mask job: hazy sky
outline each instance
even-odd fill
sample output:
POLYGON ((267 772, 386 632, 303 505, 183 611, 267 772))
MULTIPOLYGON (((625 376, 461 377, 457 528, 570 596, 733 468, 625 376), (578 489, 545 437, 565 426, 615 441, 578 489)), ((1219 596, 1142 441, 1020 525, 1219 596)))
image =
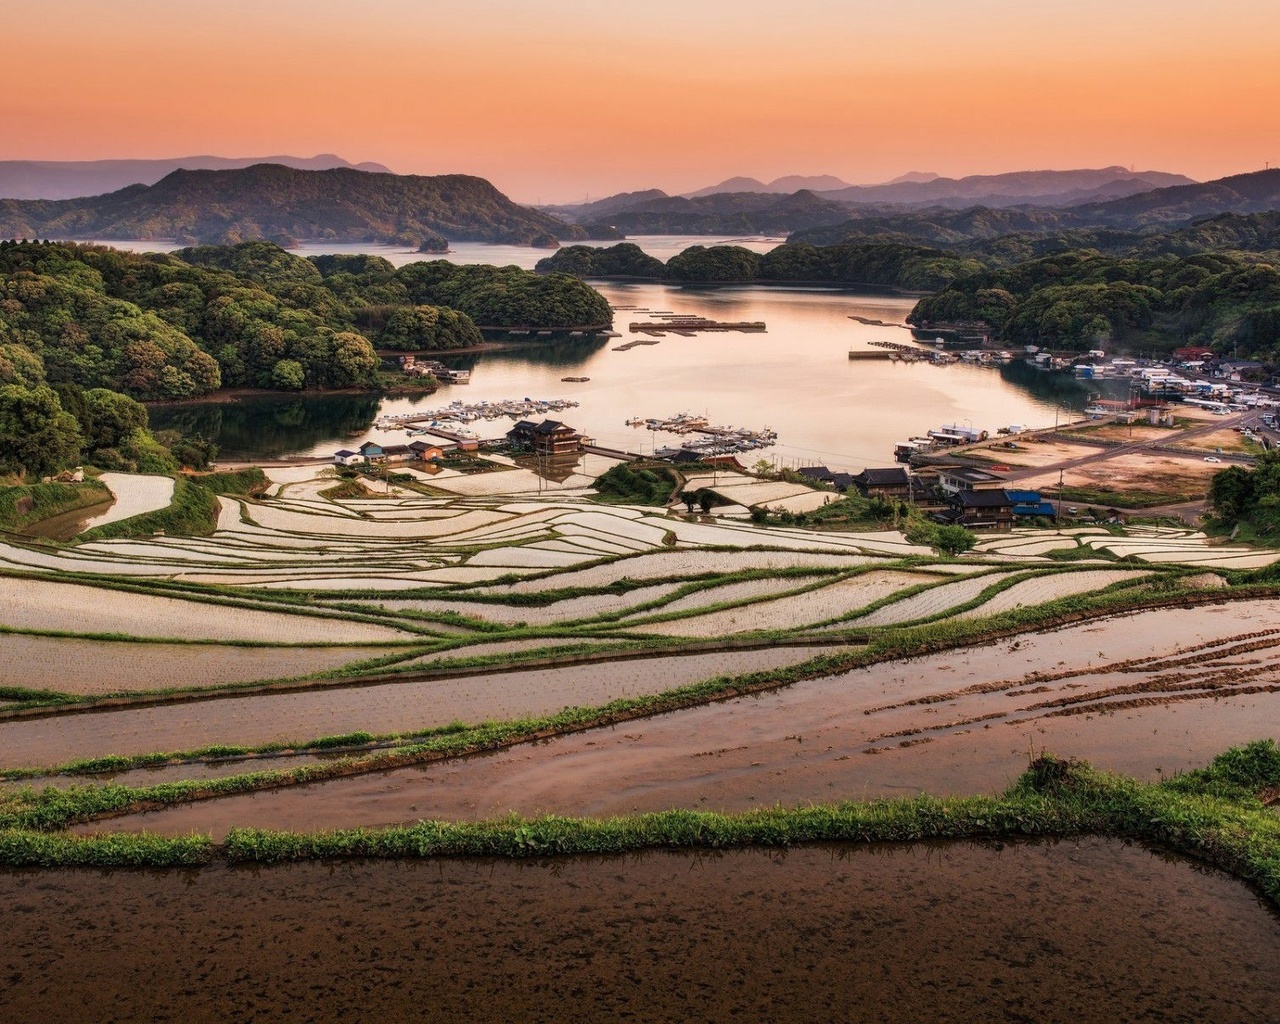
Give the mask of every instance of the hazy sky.
POLYGON ((1280 0, 874 0, 630 0, 627 11, 606 0, 47 0, 5 4, 6 88, 0 91, 0 160, 336 152, 352 161, 377 160, 402 173, 474 172, 521 201, 562 201, 648 187, 685 191, 739 173, 769 179, 787 173, 832 173, 854 183, 880 181, 912 169, 951 175, 1118 164, 1180 172, 1203 179, 1280 162, 1280 0))

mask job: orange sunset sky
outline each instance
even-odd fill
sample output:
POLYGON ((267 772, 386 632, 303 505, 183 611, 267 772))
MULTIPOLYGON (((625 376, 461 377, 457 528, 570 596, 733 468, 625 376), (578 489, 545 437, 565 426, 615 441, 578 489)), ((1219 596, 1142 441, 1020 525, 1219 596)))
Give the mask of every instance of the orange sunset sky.
POLYGON ((1210 178, 1280 162, 1280 3, 1275 0, 1080 0, 1046 3, 1029 0, 775 0, 634 0, 625 6, 569 0, 343 0, 46 0, 5 9, 6 88, 0 91, 0 160, 337 153, 353 161, 376 160, 400 172, 482 174, 517 200, 555 202, 648 187, 685 191, 738 174, 767 179, 788 173, 829 173, 867 184, 918 169, 954 176, 1034 168, 1126 165, 1210 178))

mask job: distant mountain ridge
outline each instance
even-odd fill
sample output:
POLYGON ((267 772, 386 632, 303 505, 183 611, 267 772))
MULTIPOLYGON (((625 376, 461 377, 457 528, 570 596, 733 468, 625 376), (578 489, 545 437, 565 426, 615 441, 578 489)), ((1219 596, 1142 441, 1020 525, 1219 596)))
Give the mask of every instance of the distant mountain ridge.
POLYGON ((855 186, 824 192, 824 198, 856 205, 878 205, 885 204, 918 206, 982 204, 992 206, 1006 206, 1026 204, 1060 206, 1099 198, 1098 190, 1111 197, 1134 194, 1171 186, 1196 184, 1193 180, 1182 175, 1157 171, 1134 172, 1120 166, 1096 169, 1020 171, 993 175, 973 175, 957 179, 938 177, 927 180, 908 180, 870 186, 855 186))
POLYGON ((853 187, 848 183, 833 175, 789 175, 775 179, 767 184, 751 177, 734 177, 717 184, 682 194, 684 198, 692 199, 719 193, 768 193, 791 194, 800 190, 821 191, 829 191, 853 187))
POLYGON ((633 194, 644 197, 631 202, 622 196, 612 197, 582 206, 546 208, 558 215, 590 227, 596 237, 604 237, 606 228, 629 234, 747 234, 756 233, 783 234, 804 228, 837 223, 848 218, 851 209, 804 189, 791 194, 749 192, 721 193, 691 198, 667 195, 657 190, 633 194))
POLYGON ((189 243, 225 244, 264 239, 289 243, 295 240, 370 241, 418 246, 450 239, 555 246, 558 239, 585 239, 587 231, 513 202, 485 179, 466 175, 406 176, 344 168, 313 171, 262 163, 242 170, 175 170, 153 186, 135 185, 101 196, 57 201, 0 199, 0 238, 21 237, 96 239, 164 238, 189 243))
MULTIPOLYGON (((1219 221, 1219 229, 1229 233, 1240 225, 1225 215, 1252 216, 1280 210, 1280 169, 1268 169, 1204 182, 1159 188, 1109 200, 1057 207, 1028 204, 1000 209, 978 204, 958 210, 940 204, 918 210, 907 207, 854 207, 845 221, 796 230, 789 241, 825 244, 848 241, 910 241, 953 246, 968 239, 995 238, 1009 234, 1042 234, 1087 229, 1111 229, 1150 234, 1197 227, 1203 231, 1207 219, 1219 221)), ((1257 248, 1256 230, 1245 225, 1242 247, 1257 248)))
POLYGON ((805 181, 831 181, 831 176, 779 178, 767 185, 753 178, 732 178, 712 188, 683 196, 671 196, 657 189, 615 195, 590 203, 543 208, 549 212, 578 224, 607 225, 627 233, 693 233, 794 232, 835 225, 862 212, 888 214, 934 209, 964 210, 975 207, 991 209, 1042 208, 1057 210, 1122 199, 1166 187, 1197 187, 1191 178, 1167 172, 1137 172, 1117 166, 1095 169, 1028 171, 950 179, 928 172, 910 172, 884 184, 821 190, 800 187, 789 193, 776 191, 775 186, 805 181))
POLYGON ((152 185, 176 170, 218 170, 241 169, 264 163, 276 164, 302 170, 325 170, 347 168, 370 172, 391 173, 384 165, 372 162, 353 164, 334 154, 319 154, 312 157, 299 157, 284 155, 248 158, 230 158, 211 155, 202 155, 162 159, 113 159, 89 161, 38 161, 16 160, 0 161, 0 198, 59 200, 106 194, 134 184, 152 185))

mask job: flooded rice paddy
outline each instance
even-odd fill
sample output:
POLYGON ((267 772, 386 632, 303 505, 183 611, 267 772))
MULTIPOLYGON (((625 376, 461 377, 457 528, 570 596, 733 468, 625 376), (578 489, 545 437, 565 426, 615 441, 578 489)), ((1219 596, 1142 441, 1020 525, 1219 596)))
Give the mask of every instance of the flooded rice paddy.
POLYGON ((485 755, 186 805, 99 822, 83 831, 145 829, 175 836, 195 831, 221 836, 232 826, 300 829, 384 825, 424 819, 486 819, 508 814, 612 815, 677 807, 727 811, 920 793, 965 794, 1002 792, 1025 768, 1032 750, 1082 757, 1101 768, 1148 779, 1201 766, 1222 750, 1271 733, 1280 717, 1280 601, 1258 601, 1125 615, 920 658, 893 661, 760 694, 518 746, 485 755))
POLYGON ((1074 842, 801 848, 511 861, 348 862, 192 871, 0 871, 7 941, 0 947, 0 1019, 49 1022, 288 1020, 303 1024, 370 1019, 428 1021, 703 1021, 845 1022, 1036 1021, 1045 1024, 1194 1021, 1270 1022, 1280 1018, 1280 921, 1243 885, 1213 870, 1119 842, 1088 839, 1074 842))
POLYGON ((552 714, 570 706, 595 706, 620 697, 656 692, 720 675, 780 667, 805 661, 823 652, 824 647, 786 646, 772 648, 624 659, 561 667, 508 671, 481 671, 463 676, 352 687, 338 685, 300 692, 274 693, 60 715, 37 719, 0 722, 0 768, 59 764, 77 758, 188 750, 215 744, 262 745, 274 742, 294 742, 357 731, 381 734, 425 730, 458 721, 469 723, 552 714))
POLYGON ((355 662, 388 655, 388 648, 304 648, 237 647, 213 644, 175 644, 93 640, 36 636, 10 635, 3 638, 3 654, 10 684, 88 696, 128 691, 181 690, 292 677, 338 668, 355 662))

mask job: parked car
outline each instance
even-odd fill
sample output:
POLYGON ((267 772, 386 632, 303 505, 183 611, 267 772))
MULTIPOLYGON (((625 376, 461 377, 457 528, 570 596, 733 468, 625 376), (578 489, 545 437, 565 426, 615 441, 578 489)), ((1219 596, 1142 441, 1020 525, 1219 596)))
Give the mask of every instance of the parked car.
POLYGON ((1204 461, 1208 463, 1219 463, 1223 460, 1215 456, 1205 456, 1204 461))

